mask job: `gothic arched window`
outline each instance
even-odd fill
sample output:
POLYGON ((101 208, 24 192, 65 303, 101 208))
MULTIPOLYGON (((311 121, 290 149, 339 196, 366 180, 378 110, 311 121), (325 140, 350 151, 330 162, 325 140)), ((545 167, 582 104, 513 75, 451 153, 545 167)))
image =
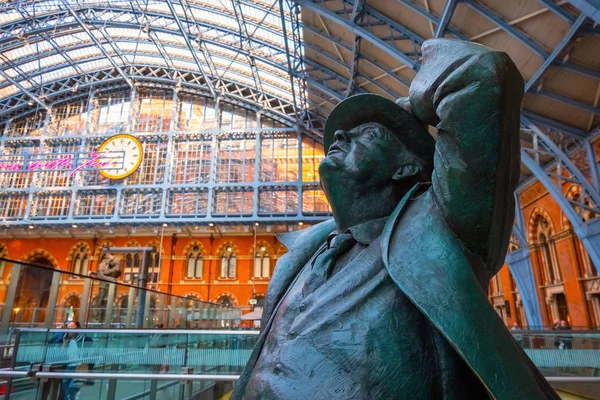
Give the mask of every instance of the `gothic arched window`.
MULTIPOLYGON (((571 202, 577 204, 573 206, 575 210, 582 218, 586 222, 598 216, 592 210, 593 207, 588 198, 582 199, 580 194, 575 194, 572 198, 571 202)), ((581 254, 581 258, 583 262, 583 269, 582 274, 586 277, 598 276, 598 272, 596 267, 593 263, 585 246, 578 237, 576 238, 581 254)))
POLYGON ((156 245, 152 245, 152 251, 146 256, 149 257, 148 264, 148 282, 153 283, 158 283, 159 268, 160 258, 160 253, 156 245))
POLYGON ((257 249, 255 256, 254 267, 254 278, 270 278, 270 257, 265 246, 262 246, 257 249))
POLYGON ((234 307, 234 303, 230 296, 222 296, 217 300, 217 304, 227 307, 232 308, 234 307))
POLYGON ((192 251, 188 254, 187 265, 187 270, 186 277, 189 279, 201 279, 203 276, 203 261, 199 246, 193 246, 192 251))
POLYGON ((220 279, 235 279, 236 275, 236 257, 231 246, 227 246, 221 257, 221 268, 220 279))
POLYGON ((87 273, 89 260, 87 250, 85 246, 80 246, 77 250, 72 259, 71 272, 77 274, 84 275, 87 273))
POLYGON ((560 270, 557 262, 556 251, 554 247, 554 242, 551 238, 552 233, 550 224, 543 216, 539 215, 536 222, 536 228, 538 249, 538 261, 544 276, 544 284, 554 284, 562 281, 560 270))

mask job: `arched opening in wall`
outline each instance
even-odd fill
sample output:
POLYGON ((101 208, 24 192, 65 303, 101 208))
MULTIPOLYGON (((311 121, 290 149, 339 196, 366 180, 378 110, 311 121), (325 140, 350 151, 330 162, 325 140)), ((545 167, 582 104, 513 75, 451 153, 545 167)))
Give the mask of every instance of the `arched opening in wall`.
POLYGON ((78 295, 72 294, 74 295, 69 296, 65 302, 64 306, 65 310, 64 322, 66 323, 73 320, 79 320, 80 303, 80 299, 78 295))
POLYGON ((594 288, 593 292, 588 291, 587 296, 590 302, 591 306, 593 319, 592 324, 596 329, 600 328, 600 284, 597 284, 594 288))
POLYGON ((562 277, 559 266, 554 241, 552 237, 554 233, 552 226, 548 220, 540 213, 535 219, 534 225, 535 233, 535 237, 537 248, 537 252, 538 264, 540 268, 540 275, 542 278, 542 285, 550 285, 557 284, 562 282, 562 277))
POLYGON ((264 296, 258 296, 255 298, 257 302, 256 303, 255 308, 263 308, 264 310, 265 302, 266 301, 264 296))
POLYGON ((547 237, 544 233, 540 233, 539 237, 540 259, 541 263, 545 266, 544 272, 546 273, 545 280, 547 284, 551 284, 556 282, 555 270, 549 242, 547 237))
POLYGON ((520 328, 524 328, 528 326, 528 322, 526 314, 522 300, 516 283, 512 274, 509 269, 509 278, 510 290, 512 295, 516 310, 515 320, 520 328))
MULTIPOLYGON (((15 311, 12 318, 16 325, 22 327, 39 327, 44 323, 49 298, 50 290, 52 285, 53 271, 49 269, 39 268, 32 266, 23 266, 19 278, 18 286, 15 298, 14 307, 15 311)), ((53 267, 52 261, 46 257, 41 256, 30 257, 28 261, 32 263, 49 267, 53 267)))
POLYGON ((259 279, 268 279, 270 276, 270 257, 265 246, 260 246, 257 250, 255 255, 254 266, 254 278, 259 279))
MULTIPOLYGON (((85 246, 80 246, 75 253, 71 261, 70 272, 80 275, 84 275, 88 272, 89 257, 87 249, 85 246)), ((79 279, 81 277, 76 276, 71 277, 79 279)))
POLYGON ((187 256, 188 256, 187 260, 186 271, 185 275, 187 279, 202 279, 203 275, 203 260, 200 247, 198 246, 194 246, 187 256))
POLYGON ((557 308, 558 312, 558 319, 561 321, 566 321, 569 325, 570 326, 571 325, 571 321, 568 309, 567 301, 566 297, 564 293, 560 293, 556 295, 555 294, 557 308))
POLYGON ((236 265, 237 261, 236 256, 231 246, 226 246, 224 250, 221 255, 220 279, 236 279, 236 265))
POLYGON ((550 324, 560 319, 558 304, 560 294, 564 295, 564 288, 562 276, 553 236, 555 232, 549 216, 544 210, 539 209, 539 211, 534 211, 535 219, 533 220, 532 233, 535 246, 535 255, 537 263, 540 289, 544 294, 546 302, 546 310, 547 320, 550 324))
MULTIPOLYGON (((582 277, 587 278, 598 276, 598 272, 596 267, 593 263, 585 246, 581 240, 574 234, 574 239, 577 244, 576 246, 579 253, 578 257, 581 262, 581 266, 580 273, 582 277)), ((581 216, 582 220, 586 222, 598 216, 592 210, 592 206, 588 198, 582 199, 580 193, 576 193, 571 196, 566 196, 571 198, 571 202, 575 203, 573 207, 577 213, 581 216)), ((570 224, 567 219, 568 227, 570 224)))
POLYGON ((149 257, 148 264, 148 283, 158 283, 159 273, 160 253, 156 245, 152 245, 152 251, 146 256, 149 257))
MULTIPOLYGON (((583 281, 584 289, 587 301, 587 305, 591 318, 591 325, 595 327, 600 327, 600 278, 597 267, 593 262, 585 246, 578 236, 573 233, 572 237, 577 257, 579 268, 579 276, 583 281)), ((599 216, 594 211, 588 198, 583 199, 578 191, 580 190, 578 186, 573 186, 567 194, 567 198, 569 198, 575 210, 585 223, 586 222, 599 216)), ((570 222, 567 218, 563 218, 567 227, 571 228, 570 222)))
MULTIPOLYGON (((8 277, 10 276, 11 271, 6 271, 5 270, 6 265, 6 261, 2 260, 0 260, 0 281, 8 281, 8 277), (6 276, 5 277, 5 272, 6 272, 6 276)), ((0 258, 8 258, 8 252, 6 247, 4 244, 0 244, 0 258)))
MULTIPOLYGON (((117 318, 116 318, 121 325, 125 327, 127 326, 127 313, 129 300, 129 296, 128 295, 124 295, 118 300, 116 305, 117 318)), ((134 318, 133 313, 131 318, 134 318)))
POLYGON ((141 266, 142 257, 141 253, 129 253, 125 255, 125 265, 123 277, 123 282, 128 284, 137 285, 141 266))
POLYGON ((225 295, 225 296, 220 297, 217 301, 217 304, 227 307, 232 308, 234 307, 234 302, 230 296, 225 295))

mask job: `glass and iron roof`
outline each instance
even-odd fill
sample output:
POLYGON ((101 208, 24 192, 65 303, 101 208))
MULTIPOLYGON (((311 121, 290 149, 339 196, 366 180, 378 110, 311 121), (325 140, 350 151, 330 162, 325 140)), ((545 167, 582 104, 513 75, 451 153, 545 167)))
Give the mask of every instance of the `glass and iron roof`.
POLYGON ((203 87, 208 95, 236 98, 250 108, 272 112, 292 124, 296 121, 298 106, 294 102, 300 88, 292 86, 287 49, 295 46, 284 31, 282 22, 290 23, 290 11, 284 4, 282 10, 280 1, 154 0, 108 1, 65 0, 61 1, 17 1, 1 4, 0 13, 0 115, 14 114, 33 101, 43 107, 65 96, 67 86, 74 96, 89 89, 118 82, 133 86, 139 81, 171 82, 179 85, 194 84, 203 87))
MULTIPOLYGON (((195 0, 156 0, 106 1, 78 0, 24 1, 0 3, 0 117, 18 115, 32 105, 46 107, 59 100, 82 95, 93 88, 149 82, 194 86, 213 98, 223 97, 293 126, 298 125, 318 135, 330 110, 346 96, 363 92, 374 92, 393 99, 408 94, 409 83, 420 68, 422 42, 432 36, 474 41, 506 52, 513 58, 527 82, 523 115, 549 134, 567 138, 585 138, 598 131, 600 123, 600 49, 598 11, 573 1, 527 0, 518 2, 489 0, 195 0)), ((524 135, 524 146, 532 141, 524 135)))

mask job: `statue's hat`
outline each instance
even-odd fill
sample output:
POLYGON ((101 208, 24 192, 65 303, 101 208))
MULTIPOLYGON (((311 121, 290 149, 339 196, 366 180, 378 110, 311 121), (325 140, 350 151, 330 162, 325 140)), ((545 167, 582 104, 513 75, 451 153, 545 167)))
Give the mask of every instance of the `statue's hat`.
POLYGON ((389 129, 409 151, 423 160, 428 168, 432 168, 435 148, 435 141, 426 128, 416 117, 394 102, 382 96, 368 93, 355 95, 347 98, 334 107, 326 121, 324 131, 324 148, 326 152, 334 141, 334 133, 338 130, 349 130, 364 123, 373 122, 379 123, 389 129))

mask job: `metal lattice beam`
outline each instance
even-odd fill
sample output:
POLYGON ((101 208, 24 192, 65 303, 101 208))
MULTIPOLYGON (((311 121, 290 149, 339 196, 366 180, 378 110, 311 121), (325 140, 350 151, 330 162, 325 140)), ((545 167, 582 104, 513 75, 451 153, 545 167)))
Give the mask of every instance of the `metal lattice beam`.
POLYGON ((212 97, 215 99, 218 97, 215 91, 213 83, 209 79, 206 74, 203 67, 189 38, 189 32, 185 30, 185 29, 179 17, 171 0, 166 0, 168 6, 173 17, 190 52, 198 68, 200 73, 203 77, 212 97))
POLYGON ((63 4, 69 12, 89 37, 96 45, 113 66, 119 73, 130 87, 133 88, 133 83, 128 76, 114 60, 108 53, 95 36, 87 26, 81 19, 66 0, 63 0, 63 4))
POLYGON ((445 6, 435 31, 434 38, 440 38, 444 37, 446 31, 457 5, 457 0, 446 0, 445 6))
POLYGON ((600 24, 600 3, 596 0, 566 0, 570 3, 575 7, 580 10, 582 14, 589 16, 593 20, 594 20, 596 24, 600 24))
MULTIPOLYGON (((113 68, 90 71, 82 75, 76 75, 46 83, 43 87, 37 89, 43 91, 49 100, 62 101, 78 95, 72 92, 72 87, 78 87, 80 92, 96 88, 109 87, 124 81, 117 70, 113 68)), ((197 71, 187 70, 180 70, 183 75, 178 79, 169 78, 168 70, 164 67, 131 64, 132 74, 129 78, 142 82, 150 82, 161 83, 171 86, 175 86, 179 83, 185 88, 189 88, 210 97, 210 93, 202 77, 197 71)), ((245 86, 235 82, 223 80, 223 96, 226 101, 251 109, 259 110, 264 107, 258 100, 259 96, 252 87, 245 86)), ((265 116, 282 122, 288 125, 295 123, 293 115, 293 104, 283 99, 268 94, 266 100, 271 104, 269 108, 262 111, 265 116)), ((18 111, 26 112, 29 106, 30 96, 23 93, 18 93, 0 100, 0 117, 10 114, 15 115, 18 111)))
MULTIPOLYGON (((361 36, 354 35, 352 50, 352 55, 350 61, 350 76, 347 87, 344 93, 346 97, 352 94, 356 88, 356 78, 358 74, 360 55, 361 36)), ((356 0, 352 8, 352 13, 350 19, 352 23, 360 25, 364 15, 364 0, 356 0)))
MULTIPOLYGON (((7 73, 2 70, 0 70, 0 75, 2 75, 6 80, 10 82, 18 88, 22 93, 35 102, 41 106, 49 112, 51 111, 50 107, 47 105, 34 94, 25 88, 18 82, 11 78, 7 73)), ((29 101, 27 101, 28 105, 29 101)))
MULTIPOLYGON (((418 68, 419 63, 410 57, 400 51, 388 43, 382 40, 373 33, 358 25, 354 22, 340 16, 334 12, 324 7, 319 6, 317 3, 309 0, 298 0, 294 1, 301 6, 316 13, 329 20, 343 27, 358 36, 368 41, 375 46, 413 70, 418 68)), ((371 11, 367 11, 367 7, 364 8, 367 15, 379 15, 371 11)))
POLYGON ((529 91, 537 81, 544 73, 547 69, 556 59, 568 44, 579 29, 585 21, 586 17, 584 14, 581 14, 573 24, 570 29, 565 36, 557 46, 552 53, 547 56, 542 65, 530 79, 525 86, 525 92, 529 91))

